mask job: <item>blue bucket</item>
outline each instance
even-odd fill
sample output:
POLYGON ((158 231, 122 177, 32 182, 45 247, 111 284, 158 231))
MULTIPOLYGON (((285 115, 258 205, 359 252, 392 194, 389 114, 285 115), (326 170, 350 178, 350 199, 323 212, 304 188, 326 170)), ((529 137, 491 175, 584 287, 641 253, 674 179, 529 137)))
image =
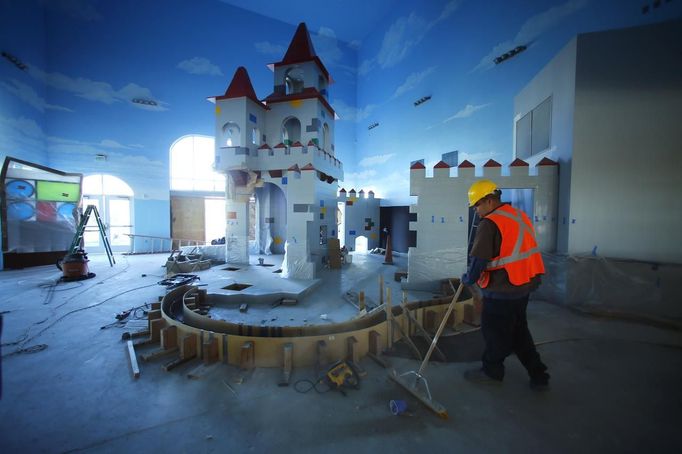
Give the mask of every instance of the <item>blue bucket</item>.
POLYGON ((392 414, 395 415, 399 415, 403 413, 407 410, 407 405, 406 401, 402 400, 391 400, 389 403, 389 407, 392 414))

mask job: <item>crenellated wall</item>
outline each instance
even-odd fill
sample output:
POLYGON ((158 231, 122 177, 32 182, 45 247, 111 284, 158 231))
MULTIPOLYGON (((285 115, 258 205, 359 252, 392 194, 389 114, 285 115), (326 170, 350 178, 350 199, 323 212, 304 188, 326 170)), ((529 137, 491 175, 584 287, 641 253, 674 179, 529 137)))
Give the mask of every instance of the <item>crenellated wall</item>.
POLYGON ((490 159, 482 168, 482 174, 476 175, 476 166, 465 160, 457 168, 453 176, 451 167, 442 161, 435 165, 432 176, 427 176, 425 166, 418 162, 412 165, 410 172, 410 195, 418 197, 417 204, 410 206, 410 230, 417 231, 416 246, 408 249, 408 287, 430 285, 443 278, 459 276, 466 271, 468 237, 471 223, 467 195, 470 184, 482 177, 494 181, 502 191, 502 200, 527 211, 533 222, 540 249, 545 252, 555 251, 556 245, 558 182, 558 164, 548 159, 539 162, 533 172, 525 161, 518 159, 509 165, 504 173, 502 165, 490 159), (524 190, 533 190, 525 197, 517 197, 524 190))
POLYGON ((343 188, 339 191, 338 202, 344 204, 343 232, 339 232, 339 238, 343 237, 344 244, 350 252, 356 250, 356 239, 361 236, 367 237, 367 249, 372 249, 380 246, 380 233, 379 229, 380 211, 380 203, 381 199, 375 198, 374 191, 369 191, 365 197, 365 193, 362 189, 357 193, 353 188, 348 192, 343 188))

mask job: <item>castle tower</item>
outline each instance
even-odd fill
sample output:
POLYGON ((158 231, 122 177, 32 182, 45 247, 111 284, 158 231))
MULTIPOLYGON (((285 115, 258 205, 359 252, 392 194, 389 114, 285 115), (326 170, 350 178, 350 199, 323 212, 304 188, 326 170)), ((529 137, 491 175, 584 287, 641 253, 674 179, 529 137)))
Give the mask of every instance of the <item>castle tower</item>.
POLYGON ((215 168, 226 174, 226 214, 227 220, 226 243, 228 263, 249 263, 249 198, 257 199, 256 242, 259 250, 276 253, 287 245, 282 277, 312 279, 327 252, 327 238, 336 236, 336 201, 337 181, 343 177, 342 163, 334 157, 334 111, 327 100, 327 88, 330 82, 329 73, 316 55, 306 26, 302 22, 298 27, 283 60, 274 64, 274 91, 262 101, 258 100, 246 70, 242 67, 238 68, 225 94, 208 99, 216 104, 216 143, 215 168))

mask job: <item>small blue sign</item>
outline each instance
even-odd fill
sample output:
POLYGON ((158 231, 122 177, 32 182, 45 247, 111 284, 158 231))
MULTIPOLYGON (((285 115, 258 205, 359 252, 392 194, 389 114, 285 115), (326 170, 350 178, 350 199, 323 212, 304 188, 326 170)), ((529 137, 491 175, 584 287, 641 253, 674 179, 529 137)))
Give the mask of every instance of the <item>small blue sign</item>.
POLYGON ((288 177, 282 177, 281 184, 283 185, 287 185, 288 181, 288 177))
POLYGON ((349 233, 349 235, 356 235, 356 231, 354 230, 350 230, 349 233))
POLYGON ((257 117, 255 115, 251 114, 249 114, 249 118, 251 122, 256 123, 257 123, 257 117))

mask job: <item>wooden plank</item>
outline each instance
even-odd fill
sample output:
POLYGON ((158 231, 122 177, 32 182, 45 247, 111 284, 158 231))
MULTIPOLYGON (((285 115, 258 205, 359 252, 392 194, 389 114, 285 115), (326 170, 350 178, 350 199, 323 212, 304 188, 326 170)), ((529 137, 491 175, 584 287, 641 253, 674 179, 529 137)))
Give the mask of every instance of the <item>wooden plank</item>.
POLYGON ((162 348, 145 354, 140 354, 140 358, 143 362, 147 362, 162 358, 176 354, 179 350, 176 346, 175 348, 167 349, 162 348))
POLYGON ((177 336, 177 326, 173 325, 174 326, 169 326, 161 329, 160 334, 160 339, 161 345, 163 349, 169 349, 178 347, 177 336))
POLYGON ((153 341, 160 341, 160 333, 161 329, 165 327, 166 323, 165 320, 161 318, 150 320, 150 339, 153 341))
POLYGON ((290 381, 291 374, 293 365, 293 343, 284 343, 282 351, 283 355, 283 359, 282 376, 278 385, 281 386, 288 386, 290 381))
POLYGON ((351 336, 346 339, 347 347, 347 353, 346 357, 349 362, 354 366, 355 370, 360 377, 363 377, 367 375, 367 372, 361 367, 360 363, 360 359, 357 339, 353 336, 351 336))
POLYGON ((192 357, 190 358, 178 358, 167 363, 163 366, 164 370, 169 371, 170 371, 184 364, 192 361, 196 358, 192 357))
POLYGON ((127 340, 127 348, 129 356, 133 377, 137 379, 140 375, 140 372, 136 357, 134 346, 132 340, 127 340))
POLYGON ((148 320, 152 320, 162 318, 162 315, 161 310, 150 310, 148 313, 148 320))
POLYGON ((126 340, 133 339, 141 337, 148 337, 151 333, 147 330, 142 330, 144 331, 131 332, 126 332, 122 333, 122 340, 126 340))
POLYGON ((189 359, 193 358, 197 356, 197 335, 192 333, 184 336, 183 337, 180 344, 180 359, 189 359))
POLYGON ((203 343, 202 356, 205 364, 211 364, 218 361, 218 338, 211 333, 208 337, 203 343))
POLYGON ((159 302, 152 302, 151 305, 151 310, 160 310, 161 308, 161 303, 159 302))

